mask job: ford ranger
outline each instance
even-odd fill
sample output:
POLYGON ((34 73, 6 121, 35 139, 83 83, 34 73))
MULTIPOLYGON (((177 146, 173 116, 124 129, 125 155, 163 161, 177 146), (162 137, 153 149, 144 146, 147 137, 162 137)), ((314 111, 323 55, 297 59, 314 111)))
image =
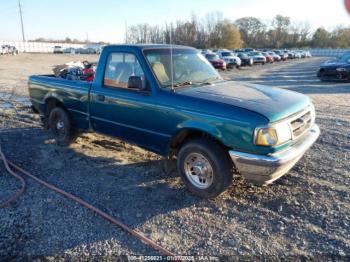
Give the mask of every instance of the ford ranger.
POLYGON ((38 75, 30 76, 28 81, 30 97, 33 107, 39 112, 45 127, 51 129, 58 145, 68 145, 73 142, 79 132, 93 131, 124 140, 156 153, 176 160, 178 171, 188 189, 195 194, 207 198, 215 197, 225 191, 230 184, 234 172, 241 174, 249 181, 262 185, 269 184, 289 171, 318 138, 320 130, 315 123, 315 109, 309 98, 302 94, 281 89, 232 81, 225 81, 198 50, 189 47, 161 45, 111 45, 105 47, 100 56, 93 82, 58 78, 51 75, 38 75))

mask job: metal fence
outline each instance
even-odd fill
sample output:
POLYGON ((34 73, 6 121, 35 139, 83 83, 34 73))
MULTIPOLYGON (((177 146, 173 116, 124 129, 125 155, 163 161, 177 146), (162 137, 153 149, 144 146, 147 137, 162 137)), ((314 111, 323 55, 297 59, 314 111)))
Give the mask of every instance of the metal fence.
POLYGON ((310 49, 309 51, 311 52, 312 56, 327 57, 338 57, 347 52, 350 52, 350 49, 310 49))
POLYGON ((0 41, 0 46, 2 45, 6 45, 15 46, 19 52, 40 53, 53 53, 53 50, 55 46, 60 46, 64 49, 69 48, 82 48, 86 46, 83 44, 73 44, 61 43, 57 43, 51 42, 53 43, 41 42, 33 42, 13 41, 0 41))

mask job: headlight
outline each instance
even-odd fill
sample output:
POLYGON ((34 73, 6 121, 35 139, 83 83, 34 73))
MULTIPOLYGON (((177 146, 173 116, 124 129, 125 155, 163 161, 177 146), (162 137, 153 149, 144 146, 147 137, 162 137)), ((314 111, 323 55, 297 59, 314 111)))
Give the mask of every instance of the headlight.
POLYGON ((261 146, 274 146, 282 144, 292 139, 292 134, 290 126, 288 123, 279 123, 274 125, 266 127, 257 128, 255 132, 255 144, 261 146))
POLYGON ((336 71, 340 72, 344 72, 348 70, 345 68, 336 68, 336 71))

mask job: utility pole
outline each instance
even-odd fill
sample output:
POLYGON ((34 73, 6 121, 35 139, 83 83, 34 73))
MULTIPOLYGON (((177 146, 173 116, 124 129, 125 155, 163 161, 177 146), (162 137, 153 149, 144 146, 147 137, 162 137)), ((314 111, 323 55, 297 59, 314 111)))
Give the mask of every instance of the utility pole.
POLYGON ((24 43, 25 41, 24 27, 23 22, 22 11, 21 4, 21 0, 18 0, 19 11, 21 23, 22 35, 22 39, 24 43))

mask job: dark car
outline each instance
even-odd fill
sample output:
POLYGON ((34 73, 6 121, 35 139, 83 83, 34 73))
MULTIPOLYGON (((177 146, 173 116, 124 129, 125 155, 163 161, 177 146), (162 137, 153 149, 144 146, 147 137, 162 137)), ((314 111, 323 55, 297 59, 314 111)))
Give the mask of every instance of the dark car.
POLYGON ((348 52, 343 55, 337 59, 328 61, 321 65, 319 71, 318 69, 317 77, 322 81, 350 81, 350 52, 348 52))
POLYGON ((208 61, 212 64, 214 68, 224 70, 226 70, 226 63, 223 59, 219 59, 221 58, 216 54, 206 54, 205 56, 208 61))
POLYGON ((246 53, 242 52, 237 52, 237 56, 241 59, 241 66, 252 66, 254 63, 253 58, 249 57, 246 53))

